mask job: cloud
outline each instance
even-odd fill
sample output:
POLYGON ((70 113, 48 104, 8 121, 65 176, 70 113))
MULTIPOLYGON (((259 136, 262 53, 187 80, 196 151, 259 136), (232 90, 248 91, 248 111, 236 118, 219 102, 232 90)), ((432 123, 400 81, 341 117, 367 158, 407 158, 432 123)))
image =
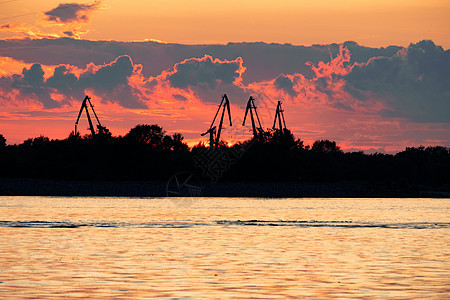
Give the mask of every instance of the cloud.
POLYGON ((132 60, 129 56, 120 56, 114 61, 108 64, 102 66, 93 72, 85 72, 80 75, 78 84, 86 89, 92 89, 96 95, 101 96, 105 101, 117 102, 121 104, 122 106, 131 108, 134 107, 144 107, 139 101, 139 100, 128 80, 133 73, 134 68, 132 60))
MULTIPOLYGON (((160 86, 174 89, 183 90, 187 92, 192 92, 195 96, 204 101, 208 101, 217 102, 221 95, 225 93, 231 98, 235 98, 235 102, 243 103, 248 96, 242 83, 243 75, 246 69, 243 65, 242 57, 238 57, 233 60, 222 60, 206 55, 200 58, 189 58, 175 64, 171 70, 165 71, 159 76, 153 79, 153 86, 157 81, 160 86)), ((171 94, 175 95, 179 94, 175 91, 171 94)))
POLYGON ((85 93, 92 93, 102 98, 104 102, 119 103, 122 107, 131 108, 145 108, 146 106, 141 99, 142 93, 138 86, 133 84, 132 80, 140 77, 141 66, 132 64, 133 62, 129 56, 121 56, 108 64, 100 65, 88 64, 85 69, 78 69, 68 65, 62 65, 55 67, 52 75, 46 79, 41 64, 33 64, 29 69, 24 68, 21 74, 13 74, 9 76, 4 76, 0 78, 0 87, 4 92, 13 91, 17 91, 19 99, 31 98, 41 103, 45 108, 49 109, 68 104, 71 99, 78 100, 83 98, 85 93))
POLYGON ((204 85, 212 89, 221 83, 228 84, 239 84, 242 80, 242 75, 246 69, 243 65, 243 61, 241 57, 235 59, 230 61, 226 60, 214 59, 208 55, 206 55, 201 58, 193 58, 187 59, 174 65, 173 71, 167 74, 166 78, 174 88, 186 88, 189 86, 197 86, 204 85))
POLYGON ((333 57, 331 53, 331 60, 327 62, 319 62, 317 65, 311 62, 306 62, 306 65, 310 67, 314 75, 309 78, 300 73, 288 74, 282 74, 270 81, 250 84, 249 88, 269 96, 271 98, 280 100, 289 99, 294 102, 310 105, 316 103, 325 103, 339 110, 354 110, 357 104, 356 99, 345 90, 346 83, 342 76, 351 72, 353 66, 350 62, 351 57, 349 50, 341 45, 337 54, 333 57))
MULTIPOLYGON (((142 42, 128 42, 76 40, 65 38, 36 41, 32 40, 21 41, 17 40, 0 41, 0 55, 12 57, 30 63, 38 62, 50 65, 69 64, 82 67, 91 62, 98 64, 113 60, 120 55, 129 55, 137 63, 143 65, 143 75, 156 77, 176 64, 190 58, 200 58, 206 55, 222 60, 234 61, 238 56, 242 58, 246 68, 242 83, 246 84, 271 80, 282 74, 301 74, 308 79, 314 78, 315 74, 310 65, 304 64, 309 62, 316 66, 320 62, 327 63, 339 53, 340 45, 336 44, 325 45, 299 46, 287 44, 247 43, 231 43, 224 45, 184 45, 171 43, 167 44, 152 41, 142 42)), ((351 42, 346 42, 343 47, 349 49, 351 56, 350 64, 367 62, 371 57, 390 57, 396 54, 401 47, 393 46, 385 48, 373 48, 361 46, 351 42)), ((73 31, 68 29, 63 31, 73 31)))
MULTIPOLYGON (((64 3, 60 4, 55 8, 44 13, 45 18, 37 21, 33 24, 15 23, 0 24, 0 32, 5 37, 9 37, 9 39, 26 38, 35 40, 38 39, 56 39, 62 37, 69 37, 75 39, 80 39, 81 34, 85 34, 90 31, 85 28, 93 11, 100 9, 101 1, 97 1, 91 4, 64 3)), ((55 65, 68 63, 66 62, 60 62, 51 64, 55 65)), ((42 60, 34 60, 38 62, 42 60)))
POLYGON ((21 34, 19 35, 26 38, 35 39, 55 39, 60 37, 59 34, 53 33, 45 32, 38 27, 33 25, 30 25, 22 23, 8 23, 0 26, 0 32, 5 32, 15 34, 21 34))
POLYGON ((69 98, 82 98, 84 91, 81 87, 78 81, 78 77, 75 74, 71 73, 67 66, 63 65, 55 68, 52 76, 46 80, 46 83, 49 88, 55 89, 55 90, 69 98))
POLYGON ((390 57, 375 58, 364 64, 356 65, 351 72, 343 77, 349 85, 348 89, 352 95, 362 100, 361 93, 370 93, 379 99, 383 99, 386 108, 381 113, 387 117, 403 117, 415 122, 450 122, 450 50, 444 51, 442 47, 436 45, 431 41, 423 41, 411 45, 404 51, 399 51, 396 56, 390 57))
POLYGON ((40 64, 34 64, 28 69, 24 68, 21 75, 13 75, 12 78, 11 87, 18 90, 23 96, 29 95, 35 98, 43 104, 45 108, 53 108, 59 106, 58 102, 52 99, 50 92, 44 81, 44 72, 40 64))
POLYGON ((59 23, 87 23, 89 20, 89 15, 95 10, 99 9, 100 3, 101 2, 97 1, 92 4, 65 3, 61 3, 55 8, 49 11, 45 12, 46 18, 49 21, 59 23))
POLYGON ((297 96, 298 92, 294 90, 294 85, 293 81, 289 77, 282 74, 275 79, 274 84, 277 89, 285 91, 286 93, 292 97, 293 97, 297 96))
POLYGON ((172 96, 174 97, 172 98, 185 102, 189 99, 184 96, 179 94, 173 94, 172 96))

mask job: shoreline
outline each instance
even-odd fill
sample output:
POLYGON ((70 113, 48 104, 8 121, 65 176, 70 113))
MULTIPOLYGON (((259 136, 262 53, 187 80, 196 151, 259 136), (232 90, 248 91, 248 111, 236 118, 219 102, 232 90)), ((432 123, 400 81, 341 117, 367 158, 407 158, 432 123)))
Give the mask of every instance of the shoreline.
MULTIPOLYGON (((234 182, 223 182, 204 185, 198 190, 197 197, 249 197, 274 198, 450 198, 450 186, 433 186, 420 184, 416 185, 412 184, 388 182, 342 181, 338 182, 234 182)), ((117 197, 167 197, 167 181, 77 181, 63 180, 0 178, 0 196, 94 196, 117 197)), ((188 191, 181 191, 182 195, 189 196, 188 191)))

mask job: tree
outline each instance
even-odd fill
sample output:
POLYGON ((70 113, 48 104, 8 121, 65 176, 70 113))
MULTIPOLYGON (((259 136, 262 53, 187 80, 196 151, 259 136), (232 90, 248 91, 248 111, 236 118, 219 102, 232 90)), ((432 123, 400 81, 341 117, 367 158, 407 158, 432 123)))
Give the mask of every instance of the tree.
POLYGON ((2 148, 6 146, 6 140, 2 134, 0 134, 0 148, 2 148))
POLYGON ((41 136, 34 138, 30 138, 24 141, 23 144, 24 146, 31 147, 41 147, 49 144, 50 142, 49 138, 45 136, 41 135, 41 136))
POLYGON ((130 130, 125 136, 125 140, 132 143, 143 144, 151 145, 154 148, 161 148, 163 145, 163 140, 165 132, 160 126, 156 125, 139 124, 130 130))
POLYGON ((174 133, 172 136, 172 146, 171 150, 175 151, 176 152, 181 152, 188 151, 189 149, 188 145, 182 141, 185 139, 181 133, 174 133))
POLYGON ((69 141, 77 141, 81 140, 81 137, 80 132, 76 132, 76 133, 73 131, 71 131, 67 139, 69 141))
POLYGON ((313 144, 311 148, 312 151, 320 152, 333 153, 341 153, 340 147, 338 146, 337 145, 335 141, 325 140, 316 140, 313 144))
POLYGON ((300 150, 304 148, 303 143, 300 139, 296 139, 290 130, 286 129, 281 130, 277 129, 278 130, 268 130, 263 133, 261 137, 263 143, 271 145, 281 149, 290 150, 300 150))

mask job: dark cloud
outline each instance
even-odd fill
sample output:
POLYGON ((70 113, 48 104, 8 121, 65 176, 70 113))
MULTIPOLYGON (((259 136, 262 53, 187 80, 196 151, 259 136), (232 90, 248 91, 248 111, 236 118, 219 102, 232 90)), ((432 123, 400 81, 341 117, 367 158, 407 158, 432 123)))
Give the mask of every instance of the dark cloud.
POLYGON ((96 90, 106 91, 110 90, 114 88, 119 85, 123 85, 128 83, 128 77, 132 76, 133 70, 133 62, 129 56, 120 56, 114 61, 109 64, 103 66, 95 72, 86 72, 81 75, 79 81, 85 86, 95 86, 96 90))
POLYGON ((173 73, 166 78, 174 88, 186 88, 189 86, 206 86, 209 88, 214 89, 219 83, 232 84, 240 76, 239 72, 242 67, 242 59, 238 59, 230 61, 213 60, 211 56, 205 56, 199 59, 195 58, 188 59, 175 65, 173 73))
POLYGON ((68 70, 65 65, 55 68, 54 73, 51 77, 47 79, 46 83, 49 87, 54 89, 60 93, 66 96, 66 97, 79 98, 83 97, 84 92, 83 88, 79 85, 78 78, 68 70))
POLYGON ((33 96, 37 100, 41 102, 46 108, 53 108, 59 106, 59 103, 53 100, 50 95, 50 91, 44 81, 44 72, 40 64, 34 64, 28 69, 24 68, 21 75, 13 75, 12 78, 11 87, 15 89, 19 90, 20 94, 25 95, 29 95, 33 96))
POLYGON ((174 98, 181 101, 186 102, 188 100, 185 96, 178 94, 172 94, 173 98, 174 98))
POLYGON ((354 67, 351 73, 343 77, 351 87, 347 89, 356 97, 360 96, 362 92, 370 92, 379 98, 384 99, 387 109, 383 111, 384 115, 390 117, 403 117, 416 122, 450 122, 450 50, 444 51, 442 47, 436 45, 431 41, 423 41, 410 45, 405 51, 401 51, 395 56, 387 58, 376 58, 365 64, 354 67))
MULTIPOLYGON (((360 63, 365 63, 370 59, 376 57, 391 57, 396 55, 398 51, 403 48, 399 46, 394 46, 375 48, 362 46, 357 43, 353 41, 347 41, 342 44, 342 46, 350 51, 351 55, 350 59, 349 64, 360 63)), ((335 56, 339 53, 340 44, 332 44, 328 46, 324 45, 314 45, 317 47, 328 47, 332 55, 335 56)))
POLYGON ((274 83, 276 88, 282 90, 292 97, 296 97, 297 96, 297 92, 294 89, 294 84, 292 80, 288 77, 284 75, 281 75, 277 77, 274 83))
POLYGON ((80 74, 79 83, 82 87, 93 89, 95 93, 105 99, 103 100, 120 103, 123 107, 134 108, 142 108, 146 107, 139 101, 138 95, 139 91, 134 89, 128 82, 129 77, 133 74, 134 66, 130 56, 121 56, 109 64, 103 66, 95 72, 87 72, 80 74))
POLYGON ((64 31, 63 34, 69 37, 73 37, 77 35, 71 31, 64 31))
MULTIPOLYGON (((224 45, 196 45, 166 44, 154 42, 125 42, 76 40, 68 38, 58 39, 26 40, 16 40, 0 41, 0 55, 7 56, 29 63, 38 62, 49 65, 69 64, 82 67, 91 62, 99 65, 125 54, 133 58, 134 62, 143 65, 143 75, 148 76, 156 76, 183 60, 208 55, 223 60, 233 60, 241 56, 247 69, 243 80, 244 84, 274 79, 281 74, 291 74, 298 73, 302 74, 307 78, 312 78, 316 75, 306 63, 310 62, 316 66, 320 61, 326 63, 331 60, 331 56, 336 56, 339 51, 339 44, 304 46, 299 46, 287 44, 247 43, 231 43, 224 45)), ((402 47, 373 48, 360 46, 348 41, 347 45, 352 54, 350 63, 357 62, 366 62, 372 57, 391 57, 402 47)))
POLYGON ((172 87, 177 88, 194 91, 202 100, 216 102, 219 95, 226 93, 229 97, 234 98, 238 103, 244 102, 248 95, 239 84, 242 80, 242 75, 246 69, 243 65, 243 60, 239 57, 232 60, 227 60, 213 59, 210 55, 206 55, 201 58, 190 58, 176 64, 171 72, 164 73, 163 77, 172 87))
POLYGON ((99 8, 100 2, 96 2, 92 4, 65 3, 61 3, 55 8, 49 11, 45 12, 46 17, 48 21, 51 21, 59 23, 71 23, 75 22, 82 23, 87 23, 89 18, 89 14, 93 11, 99 8))
POLYGON ((34 64, 28 69, 24 69, 22 74, 15 74, 9 77, 4 77, 0 78, 0 87, 5 91, 12 89, 18 90, 21 96, 31 96, 35 99, 43 104, 45 108, 53 108, 63 104, 52 99, 51 93, 57 93, 63 95, 65 99, 82 99, 87 91, 91 91, 101 98, 105 101, 119 103, 121 106, 131 108, 142 108, 146 107, 139 99, 140 91, 131 86, 128 81, 129 77, 133 75, 134 65, 130 57, 126 56, 121 56, 109 64, 106 64, 94 69, 94 71, 90 71, 89 68, 78 76, 76 75, 64 65, 56 67, 52 76, 45 80, 44 77, 44 72, 40 64, 34 64))

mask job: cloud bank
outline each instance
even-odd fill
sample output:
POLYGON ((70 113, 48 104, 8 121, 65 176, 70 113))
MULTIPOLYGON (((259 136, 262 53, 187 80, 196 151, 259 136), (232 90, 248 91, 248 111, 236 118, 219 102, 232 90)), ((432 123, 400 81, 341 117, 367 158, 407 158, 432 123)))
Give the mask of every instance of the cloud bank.
POLYGON ((363 101, 365 97, 361 97, 361 92, 369 92, 383 101, 387 108, 381 112, 385 117, 403 117, 415 122, 450 122, 450 50, 444 51, 442 47, 436 45, 431 41, 421 41, 408 47, 393 57, 373 58, 367 63, 355 66, 352 71, 344 77, 348 84, 350 93, 357 98, 363 101))
POLYGON ((49 109, 62 106, 67 105, 70 100, 82 99, 86 93, 92 93, 106 102, 119 103, 122 107, 131 108, 142 108, 146 107, 140 99, 139 89, 135 88, 131 80, 133 76, 139 77, 140 65, 135 65, 129 56, 121 56, 111 62, 100 66, 92 64, 87 65, 84 69, 79 69, 69 65, 62 65, 55 67, 53 73, 50 77, 46 78, 41 64, 33 64, 29 69, 24 68, 21 74, 13 74, 9 76, 0 77, 0 87, 4 93, 11 92, 16 93, 16 100, 33 100, 43 105, 43 107, 49 109))

